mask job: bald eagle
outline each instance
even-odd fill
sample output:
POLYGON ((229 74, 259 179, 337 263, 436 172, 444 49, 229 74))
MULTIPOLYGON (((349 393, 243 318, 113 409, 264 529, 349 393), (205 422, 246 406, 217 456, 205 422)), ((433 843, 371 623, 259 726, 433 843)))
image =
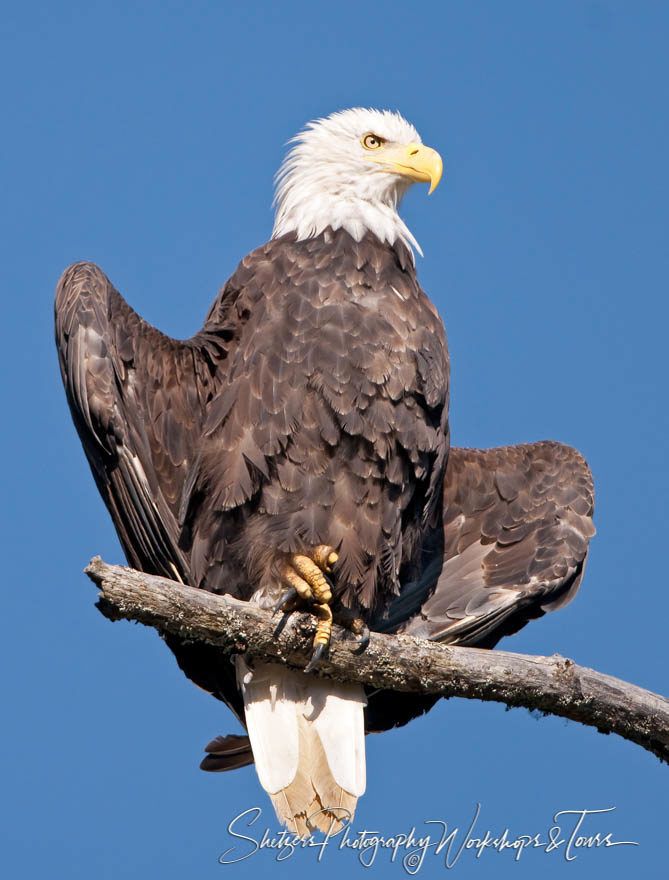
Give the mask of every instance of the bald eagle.
POLYGON ((332 620, 340 620, 364 638, 367 629, 409 633, 455 644, 491 646, 533 618, 570 601, 580 584, 592 529, 593 487, 587 464, 574 449, 550 442, 487 450, 448 449, 449 360, 443 323, 418 283, 413 252, 420 247, 397 212, 404 193, 416 181, 436 187, 443 171, 440 157, 399 114, 354 108, 311 123, 296 137, 277 177, 275 226, 271 240, 245 257, 217 296, 200 331, 184 342, 169 338, 140 319, 96 265, 77 262, 63 273, 56 292, 56 341, 69 407, 94 477, 131 566, 196 587, 282 609, 311 608, 318 619, 312 661, 303 673, 238 657, 234 668, 209 647, 169 635, 167 641, 183 671, 195 682, 226 703, 245 726, 249 736, 217 737, 208 747, 203 769, 226 770, 253 762, 282 822, 301 834, 349 818, 365 788, 364 734, 402 724, 431 706, 431 698, 380 692, 366 694, 363 686, 320 680, 312 671, 327 648, 332 620))

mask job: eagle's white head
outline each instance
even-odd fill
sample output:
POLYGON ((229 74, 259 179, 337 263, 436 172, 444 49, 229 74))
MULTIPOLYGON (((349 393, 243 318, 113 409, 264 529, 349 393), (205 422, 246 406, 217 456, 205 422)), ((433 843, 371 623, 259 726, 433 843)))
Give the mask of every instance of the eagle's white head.
POLYGON ((292 146, 277 174, 275 204, 277 209, 273 238, 294 231, 300 240, 317 235, 327 227, 345 228, 358 242, 368 230, 385 242, 392 244, 398 239, 422 253, 417 242, 398 214, 398 207, 409 186, 416 181, 430 182, 430 194, 440 181, 443 161, 436 151, 423 145, 417 130, 398 113, 355 107, 312 122, 290 142, 292 146))

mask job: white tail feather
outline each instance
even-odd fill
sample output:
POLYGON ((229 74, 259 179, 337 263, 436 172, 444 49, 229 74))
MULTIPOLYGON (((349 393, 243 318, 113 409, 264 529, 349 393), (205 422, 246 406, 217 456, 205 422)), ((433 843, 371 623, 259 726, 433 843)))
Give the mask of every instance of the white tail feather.
POLYGON ((365 790, 364 707, 366 701, 363 686, 355 684, 344 684, 322 679, 275 664, 257 663, 252 667, 237 657, 237 677, 244 697, 247 728, 261 785, 269 793, 280 821, 299 834, 309 833, 315 826, 325 831, 352 817, 357 799, 365 790))

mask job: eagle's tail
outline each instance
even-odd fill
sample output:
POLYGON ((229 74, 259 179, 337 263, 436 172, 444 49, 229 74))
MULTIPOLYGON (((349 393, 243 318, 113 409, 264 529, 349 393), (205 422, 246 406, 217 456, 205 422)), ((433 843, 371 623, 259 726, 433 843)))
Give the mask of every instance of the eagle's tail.
POLYGON ((339 683, 318 678, 274 664, 256 663, 252 666, 237 657, 237 677, 244 696, 246 723, 260 783, 270 796, 280 821, 301 836, 317 828, 325 832, 338 829, 352 819, 357 800, 365 791, 364 707, 366 700, 362 685, 339 683))

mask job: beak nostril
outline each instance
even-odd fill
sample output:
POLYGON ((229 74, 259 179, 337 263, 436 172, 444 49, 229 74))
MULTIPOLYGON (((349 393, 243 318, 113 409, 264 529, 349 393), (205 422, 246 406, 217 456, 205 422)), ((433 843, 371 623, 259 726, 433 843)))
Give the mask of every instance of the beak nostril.
POLYGON ((415 149, 410 150, 409 155, 412 156, 416 155, 419 151, 418 148, 413 148, 415 149))

